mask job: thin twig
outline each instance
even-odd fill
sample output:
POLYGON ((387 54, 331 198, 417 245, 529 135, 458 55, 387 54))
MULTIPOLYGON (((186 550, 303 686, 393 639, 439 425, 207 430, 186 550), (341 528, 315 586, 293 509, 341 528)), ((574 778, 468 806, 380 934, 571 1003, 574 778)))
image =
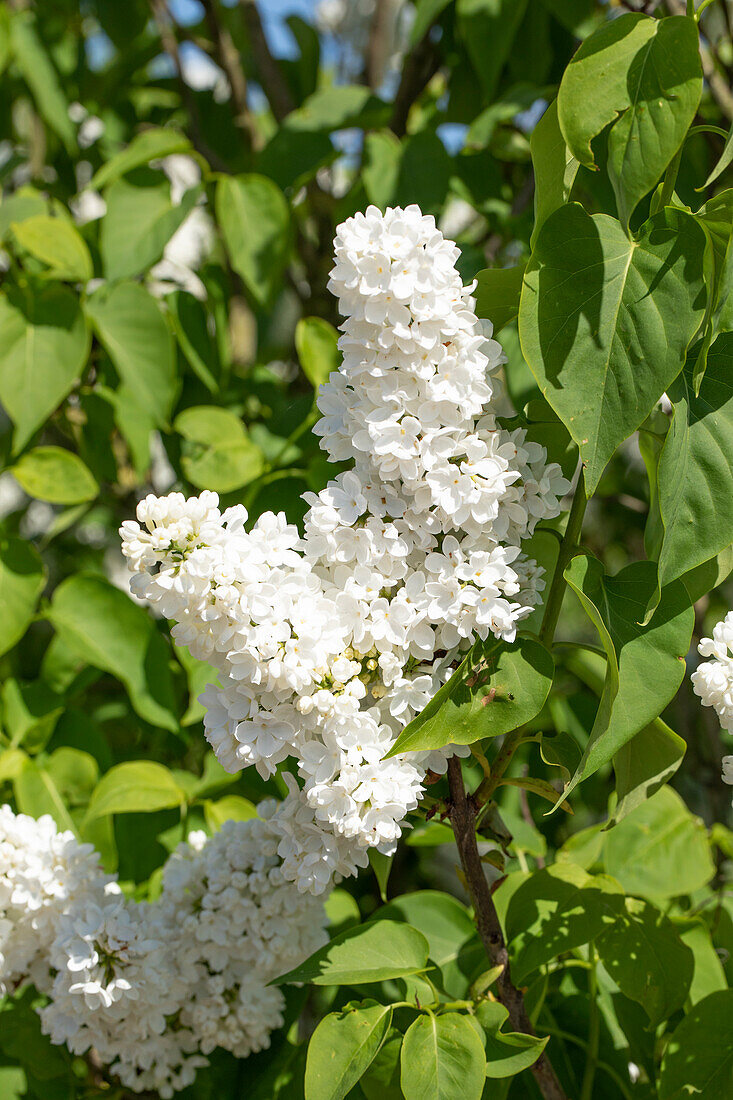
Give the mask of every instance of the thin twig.
POLYGON ((213 41, 218 62, 226 75, 231 89, 232 100, 235 110, 235 123, 243 131, 249 149, 257 149, 259 144, 259 133, 249 108, 246 80, 239 53, 228 30, 221 20, 216 5, 216 0, 202 0, 207 26, 213 41))
POLYGON ((263 90, 276 121, 281 122, 294 109, 295 103, 279 66, 271 52, 265 35, 256 0, 238 0, 253 57, 263 90))
MULTIPOLYGON (((499 919, 483 869, 476 841, 476 805, 473 799, 466 796, 460 761, 456 756, 448 761, 448 775, 451 801, 450 817, 466 882, 474 909, 478 932, 493 967, 503 967, 496 981, 499 999, 507 1010, 513 1030, 534 1036, 534 1031, 525 1006, 522 992, 515 987, 511 979, 508 951, 499 919)), ((566 1100, 564 1091, 547 1056, 543 1053, 530 1069, 545 1100, 566 1100)))
POLYGON ((216 171, 227 171, 227 165, 208 144, 202 135, 197 104, 191 88, 185 80, 177 35, 177 28, 167 4, 167 0, 150 0, 150 4, 164 50, 171 58, 174 65, 183 103, 188 116, 190 136, 195 148, 216 171))
POLYGON ((402 137, 406 133, 408 116, 411 108, 440 67, 440 53, 430 37, 430 29, 410 52, 404 61, 400 83, 394 100, 392 117, 389 126, 398 137, 402 137))

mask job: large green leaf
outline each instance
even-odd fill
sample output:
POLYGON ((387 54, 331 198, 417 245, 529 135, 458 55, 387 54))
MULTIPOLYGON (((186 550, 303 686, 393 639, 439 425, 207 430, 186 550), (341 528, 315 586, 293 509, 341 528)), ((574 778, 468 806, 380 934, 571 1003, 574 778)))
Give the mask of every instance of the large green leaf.
POLYGON ((485 97, 491 102, 494 97, 502 70, 512 50, 516 35, 527 8, 527 0, 456 0, 456 19, 459 32, 464 42, 485 97))
POLYGON ((287 116, 283 129, 289 132, 307 132, 313 134, 323 131, 327 132, 358 126, 368 130, 387 124, 391 111, 389 105, 375 96, 366 86, 358 84, 343 85, 323 87, 309 96, 301 106, 287 116))
POLYGON ((341 363, 341 354, 338 348, 338 333, 330 323, 318 317, 308 317, 299 319, 295 333, 295 345, 303 371, 315 390, 328 380, 331 373, 338 370, 341 363))
POLYGON ((466 1017, 455 1012, 438 1015, 420 1015, 410 1026, 405 1035, 401 1053, 401 1085, 405 1100, 468 1100, 480 1100, 485 1082, 485 1055, 479 1034, 466 1017))
POLYGON ((78 282, 87 282, 93 275, 92 259, 85 241, 71 222, 61 217, 53 217, 44 213, 39 213, 20 222, 12 222, 13 234, 17 242, 29 253, 50 267, 50 275, 56 279, 78 282))
POLYGON ((112 287, 102 287, 88 300, 86 310, 100 341, 112 360, 122 380, 134 394, 136 402, 151 415, 159 426, 166 427, 178 388, 174 341, 157 301, 140 284, 124 282, 112 287))
POLYGON ((12 50, 15 61, 32 94, 41 116, 61 140, 68 153, 72 156, 77 150, 75 128, 69 116, 68 103, 57 72, 51 60, 51 53, 45 48, 38 35, 36 16, 31 10, 20 10, 13 13, 10 26, 12 50))
POLYGON ((40 556, 31 544, 19 539, 2 537, 0 541, 0 619, 3 625, 0 635, 0 656, 11 649, 22 637, 33 618, 36 605, 45 585, 46 571, 40 556))
POLYGON ((124 683, 136 712, 151 724, 174 731, 178 730, 169 662, 170 654, 169 647, 146 611, 100 576, 77 574, 63 581, 54 592, 49 611, 49 618, 64 643, 89 664, 111 674, 124 683))
POLYGON ((348 1006, 340 1013, 331 1013, 320 1022, 309 1041, 305 1077, 305 1100, 343 1100, 373 1061, 390 1028, 392 1008, 366 1000, 360 1004, 348 1006))
POLYGON ((572 154, 588 168, 596 165, 590 141, 612 122, 608 143, 608 172, 616 194, 620 219, 625 226, 642 197, 653 188, 680 147, 699 104, 702 88, 702 71, 699 55, 697 26, 691 18, 676 16, 660 20, 638 14, 627 14, 604 24, 582 44, 564 73, 558 96, 559 123, 572 154))
POLYGON ((576 556, 565 571, 565 577, 597 629, 607 657, 607 672, 598 710, 589 741, 566 795, 582 780, 593 774, 640 731, 658 716, 677 691, 685 673, 684 660, 689 647, 695 617, 685 588, 680 580, 664 587, 656 614, 648 625, 642 625, 648 601, 656 588, 656 569, 651 562, 634 562, 612 577, 605 575, 601 563, 590 554, 576 556))
POLYGON ((90 187, 98 190, 118 179, 129 171, 170 155, 185 152, 190 149, 190 142, 184 134, 168 128, 149 128, 135 137, 126 148, 117 153, 96 172, 90 183, 90 187))
POLYGON ((441 971, 441 987, 454 997, 465 996, 469 978, 483 958, 483 947, 478 939, 475 926, 465 906, 449 895, 438 891, 423 890, 396 898, 377 912, 376 918, 403 921, 421 932, 428 942, 430 959, 441 971))
POLYGON ((491 1079, 502 1079, 514 1076, 535 1063, 542 1053, 549 1039, 522 1033, 501 1031, 501 1028, 508 1018, 508 1010, 497 1001, 483 1001, 477 1007, 475 1017, 485 1034, 484 1045, 486 1061, 486 1076, 491 1079))
POLYGON ((549 106, 531 133, 530 146, 535 180, 534 203, 534 226, 531 239, 532 247, 543 224, 554 211, 568 201, 579 167, 579 161, 569 150, 559 124, 556 98, 549 106))
POLYGON ((694 960, 692 951, 681 940, 672 922, 650 903, 636 898, 625 898, 625 913, 596 939, 595 945, 603 965, 625 995, 641 1004, 647 1013, 652 1027, 669 1017, 685 1003, 693 976, 694 960))
POLYGON ((400 1085, 400 1058, 403 1036, 394 1026, 389 1031, 380 1048, 360 1082, 360 1088, 368 1100, 404 1100, 400 1085))
POLYGON ((705 233, 692 216, 681 210, 667 208, 645 223, 637 240, 630 240, 617 221, 604 214, 589 215, 576 203, 559 207, 544 223, 525 273, 519 312, 519 330, 523 352, 541 390, 577 442, 586 470, 586 490, 591 496, 613 451, 641 424, 682 368, 688 347, 704 316, 704 273, 705 233))
POLYGON ((715 871, 704 826, 687 809, 679 795, 669 787, 662 787, 659 791, 605 834, 603 854, 606 871, 620 882, 628 893, 657 898, 667 898, 692 893, 709 882, 715 871))
POLYGON ((517 316, 524 272, 524 264, 508 268, 491 268, 480 271, 477 276, 477 286, 475 291, 477 315, 493 322, 494 334, 498 333, 502 328, 517 316))
POLYGON ((729 505, 733 490, 733 471, 730 464, 733 451, 733 333, 719 335, 709 352, 706 371, 697 398, 694 393, 694 362, 689 362, 668 392, 674 407, 674 415, 660 455, 657 476, 659 507, 664 530, 659 557, 659 583, 663 585, 711 559, 733 542, 733 511, 729 505))
POLYGON ((14 476, 24 490, 32 497, 57 504, 76 504, 92 500, 98 495, 99 487, 91 472, 79 456, 73 452, 57 446, 42 446, 25 453, 12 468, 14 476))
POLYGON ((686 742, 658 717, 622 746, 613 759, 613 765, 616 777, 617 802, 614 812, 614 821, 619 821, 653 794, 677 772, 686 750, 686 742))
POLYGON ((691 1094, 700 1100, 720 1100, 733 1094, 733 989, 713 993, 693 1007, 680 1023, 671 1037, 663 1055, 659 1080, 659 1100, 675 1100, 691 1094))
POLYGON ((254 480, 263 471, 265 462, 263 453, 248 436, 240 419, 230 410, 213 406, 196 406, 185 410, 177 416, 173 427, 186 441, 183 448, 182 465, 185 475, 195 486, 225 493, 238 489, 254 480))
POLYGON ((224 175, 217 184, 215 200, 217 220, 221 228, 231 265, 240 276, 256 304, 261 307, 267 305, 280 285, 290 252, 290 210, 286 199, 279 187, 267 177, 251 174, 235 177, 224 175))
POLYGON ((176 782, 169 769, 153 761, 129 761, 117 765, 106 772, 94 790, 87 809, 85 825, 103 816, 124 813, 146 813, 182 805, 185 800, 184 792, 176 782))
POLYGON ((303 982, 319 985, 359 985, 417 973, 426 969, 428 957, 428 942, 422 934, 408 925, 393 921, 374 921, 345 931, 317 951, 304 962, 278 979, 275 984, 303 982))
POLYGON ((16 291, 9 291, 6 296, 0 296, 0 400, 15 424, 14 451, 18 452, 66 396, 81 376, 89 354, 90 336, 76 297, 71 291, 59 285, 52 285, 24 295, 16 291))
MULTIPOLYGON (((111 280, 129 278, 145 272, 161 259, 167 243, 197 203, 202 189, 194 187, 188 190, 178 204, 173 204, 170 195, 170 184, 166 178, 151 183, 147 177, 139 183, 136 179, 119 179, 104 192, 107 209, 101 221, 100 236, 100 247, 105 276, 111 280)), ((160 179, 160 173, 155 173, 156 179, 160 179)))
POLYGON ((605 928, 611 926, 623 911, 623 892, 617 882, 605 875, 590 875, 574 863, 556 864, 531 875, 511 894, 506 914, 505 927, 512 954, 512 974, 515 981, 523 982, 532 972, 564 952, 594 940, 605 928))
POLYGON ((554 663, 548 651, 537 640, 522 637, 510 645, 494 642, 478 643, 446 684, 442 686, 419 715, 406 726, 387 755, 392 756, 405 752, 440 748, 450 743, 470 744, 483 738, 500 736, 526 723, 541 710, 549 693, 554 673, 554 663))
POLYGON ((41 764, 28 758, 14 780, 13 787, 16 801, 20 811, 36 818, 46 814, 51 816, 60 829, 76 832, 76 827, 61 792, 48 770, 41 764))

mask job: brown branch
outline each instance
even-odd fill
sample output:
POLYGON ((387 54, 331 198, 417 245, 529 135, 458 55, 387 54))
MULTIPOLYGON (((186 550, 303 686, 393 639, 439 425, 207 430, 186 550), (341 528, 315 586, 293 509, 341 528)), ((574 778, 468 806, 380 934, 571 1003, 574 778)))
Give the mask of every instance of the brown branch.
POLYGON ((239 53, 228 30, 221 22, 216 6, 216 0, 201 0, 204 8, 206 23, 214 45, 217 61, 225 73, 231 89, 232 100, 235 110, 234 121, 244 134, 249 149, 257 149, 259 145, 259 133, 249 108, 247 92, 247 84, 239 53))
POLYGON ((382 81, 387 61, 387 54, 389 27, 391 8, 391 0, 376 0, 375 10, 372 18, 365 60, 365 82, 373 90, 377 89, 382 81))
MULTIPOLYGON (((733 121, 733 93, 730 88, 727 79, 718 71, 713 53, 701 41, 700 52, 703 72, 712 96, 720 109, 730 121, 733 121)), ((679 15, 685 15, 687 10, 685 0, 667 0, 667 7, 672 14, 679 15)))
POLYGON ((408 54, 404 63, 400 83, 395 97, 390 127, 399 138, 405 135, 410 109, 440 67, 440 53, 430 37, 430 29, 408 54))
POLYGON ((183 103, 188 114, 190 135, 195 148, 209 163, 216 171, 227 171, 227 165, 208 144, 203 137, 201 130, 197 104, 191 88, 187 83, 184 76, 177 35, 174 29, 174 22, 165 0, 150 0, 150 4, 164 50, 171 58, 174 65, 183 103))
MULTIPOLYGON (((476 805, 472 797, 466 796, 459 758, 453 756, 448 763, 448 775, 451 801, 450 817, 466 882, 474 910, 478 932, 493 967, 501 966, 502 970, 497 979, 498 998, 507 1010, 513 1030, 534 1036, 534 1031, 525 1006, 522 992, 515 987, 511 979, 508 951, 501 926, 479 855, 476 836, 476 805)), ((543 1053, 534 1065, 530 1068, 544 1100, 566 1100, 565 1093, 547 1056, 543 1053)))
POLYGON ((271 52, 265 35, 256 0, 239 0, 239 4, 256 68, 260 78, 260 82, 275 119, 280 123, 295 107, 295 103, 278 64, 271 52))

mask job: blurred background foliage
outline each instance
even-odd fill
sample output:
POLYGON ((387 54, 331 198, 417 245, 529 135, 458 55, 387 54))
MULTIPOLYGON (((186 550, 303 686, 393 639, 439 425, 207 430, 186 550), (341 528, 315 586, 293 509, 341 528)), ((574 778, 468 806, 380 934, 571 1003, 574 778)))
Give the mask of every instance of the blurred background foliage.
MULTIPOLYGON (((146 760, 165 765, 174 783, 146 793, 145 811, 98 817, 83 830, 137 897, 155 896, 157 867, 191 824, 213 830, 228 816, 243 816, 281 780, 261 781, 253 770, 229 778, 205 749, 198 698, 209 671, 171 643, 168 627, 129 597, 117 530, 146 492, 217 490, 225 505, 245 501, 252 517, 271 508, 300 521, 305 490, 318 491, 333 473, 312 434, 315 389, 337 365, 336 303, 327 290, 333 236, 339 221, 368 205, 420 204, 462 248, 462 277, 525 260, 533 223, 532 135, 575 48, 596 26, 624 10, 664 10, 665 5, 573 0, 177 0, 6 0, 0 6, 0 405, 0 743, 0 794, 28 814, 52 813, 63 826, 80 828, 92 792, 111 765, 146 760)), ((650 491, 636 437, 613 457, 587 515, 585 541, 612 572, 644 556, 643 536, 650 491)), ((714 716, 700 707, 686 681, 664 717, 688 742, 688 755, 675 781, 689 806, 709 823, 725 821, 730 793, 720 783, 721 734, 714 716)), ((505 821, 514 835, 513 865, 540 860, 580 828, 605 818, 610 788, 608 766, 575 792, 573 817, 544 815, 517 788, 505 790, 505 821)), ((698 120, 728 129, 733 118, 731 4, 718 0, 703 15, 706 89, 698 120)), ((596 709, 597 668, 570 649, 551 707, 537 721, 584 748, 596 709)), ((397 857, 390 884, 394 891, 455 882, 449 830, 436 824, 414 833, 397 857)), ((676 191, 691 204, 721 154, 722 138, 707 131, 689 139, 676 191)), ((508 392, 517 411, 539 398, 511 323, 502 328, 508 392)), ((575 187, 588 211, 616 211, 604 174, 580 169, 575 187)), ((697 602, 696 641, 732 605, 725 585, 697 602)), ((594 641, 569 596, 557 637, 594 641)), ((373 875, 348 884, 365 916, 380 902, 373 875)), ((554 457, 576 465, 563 432, 546 432, 554 457)), ((554 779, 558 770, 532 747, 532 774, 554 779)))

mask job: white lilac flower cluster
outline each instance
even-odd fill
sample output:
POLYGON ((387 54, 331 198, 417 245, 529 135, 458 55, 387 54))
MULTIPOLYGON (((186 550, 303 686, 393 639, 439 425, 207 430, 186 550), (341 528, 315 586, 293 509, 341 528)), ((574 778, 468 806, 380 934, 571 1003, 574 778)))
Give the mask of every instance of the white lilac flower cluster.
MULTIPOLYGON (((722 621, 713 626, 713 638, 703 638, 698 645, 699 654, 708 659, 700 664, 691 676, 694 691, 700 698, 703 705, 714 707, 721 725, 728 733, 733 733, 733 610, 722 621)), ((724 782, 733 785, 733 755, 727 755, 722 760, 722 778, 724 782)))
POLYGON ((217 1045, 242 1058, 269 1045, 271 1031, 283 1024, 284 995, 267 981, 296 965, 326 941, 324 909, 317 899, 303 896, 284 878, 277 850, 282 834, 272 825, 279 809, 272 801, 258 807, 260 817, 242 822, 227 822, 212 839, 195 833, 170 857, 163 870, 161 896, 152 904, 127 900, 113 879, 101 872, 98 853, 68 832, 58 832, 51 818, 33 819, 0 807, 0 991, 5 993, 30 980, 49 1000, 40 1013, 43 1032, 79 1056, 91 1051, 132 1092, 150 1090, 165 1099, 189 1085, 217 1045))
POLYGON ((223 767, 232 772, 253 765, 266 777, 288 758, 295 757, 300 783, 288 775, 291 791, 278 816, 283 874, 303 891, 322 892, 336 875, 350 875, 366 864, 368 848, 392 852, 406 814, 418 804, 427 770, 441 773, 452 750, 383 759, 400 731, 434 694, 476 634, 510 640, 539 597, 541 570, 521 553, 521 540, 531 534, 538 520, 556 516, 569 483, 523 430, 502 429, 492 410, 496 371, 505 357, 474 312, 474 302, 455 266, 460 252, 416 206, 381 213, 373 206, 339 226, 330 285, 345 318, 339 343, 344 364, 319 391, 317 434, 332 460, 354 462, 317 495, 308 493, 304 537, 280 515, 263 514, 248 532, 246 510, 239 505, 220 513, 217 495, 208 491, 188 501, 179 493, 140 502, 136 521, 122 524, 123 551, 133 573, 132 590, 173 621, 175 641, 218 668, 220 682, 204 692, 206 735, 223 767))

